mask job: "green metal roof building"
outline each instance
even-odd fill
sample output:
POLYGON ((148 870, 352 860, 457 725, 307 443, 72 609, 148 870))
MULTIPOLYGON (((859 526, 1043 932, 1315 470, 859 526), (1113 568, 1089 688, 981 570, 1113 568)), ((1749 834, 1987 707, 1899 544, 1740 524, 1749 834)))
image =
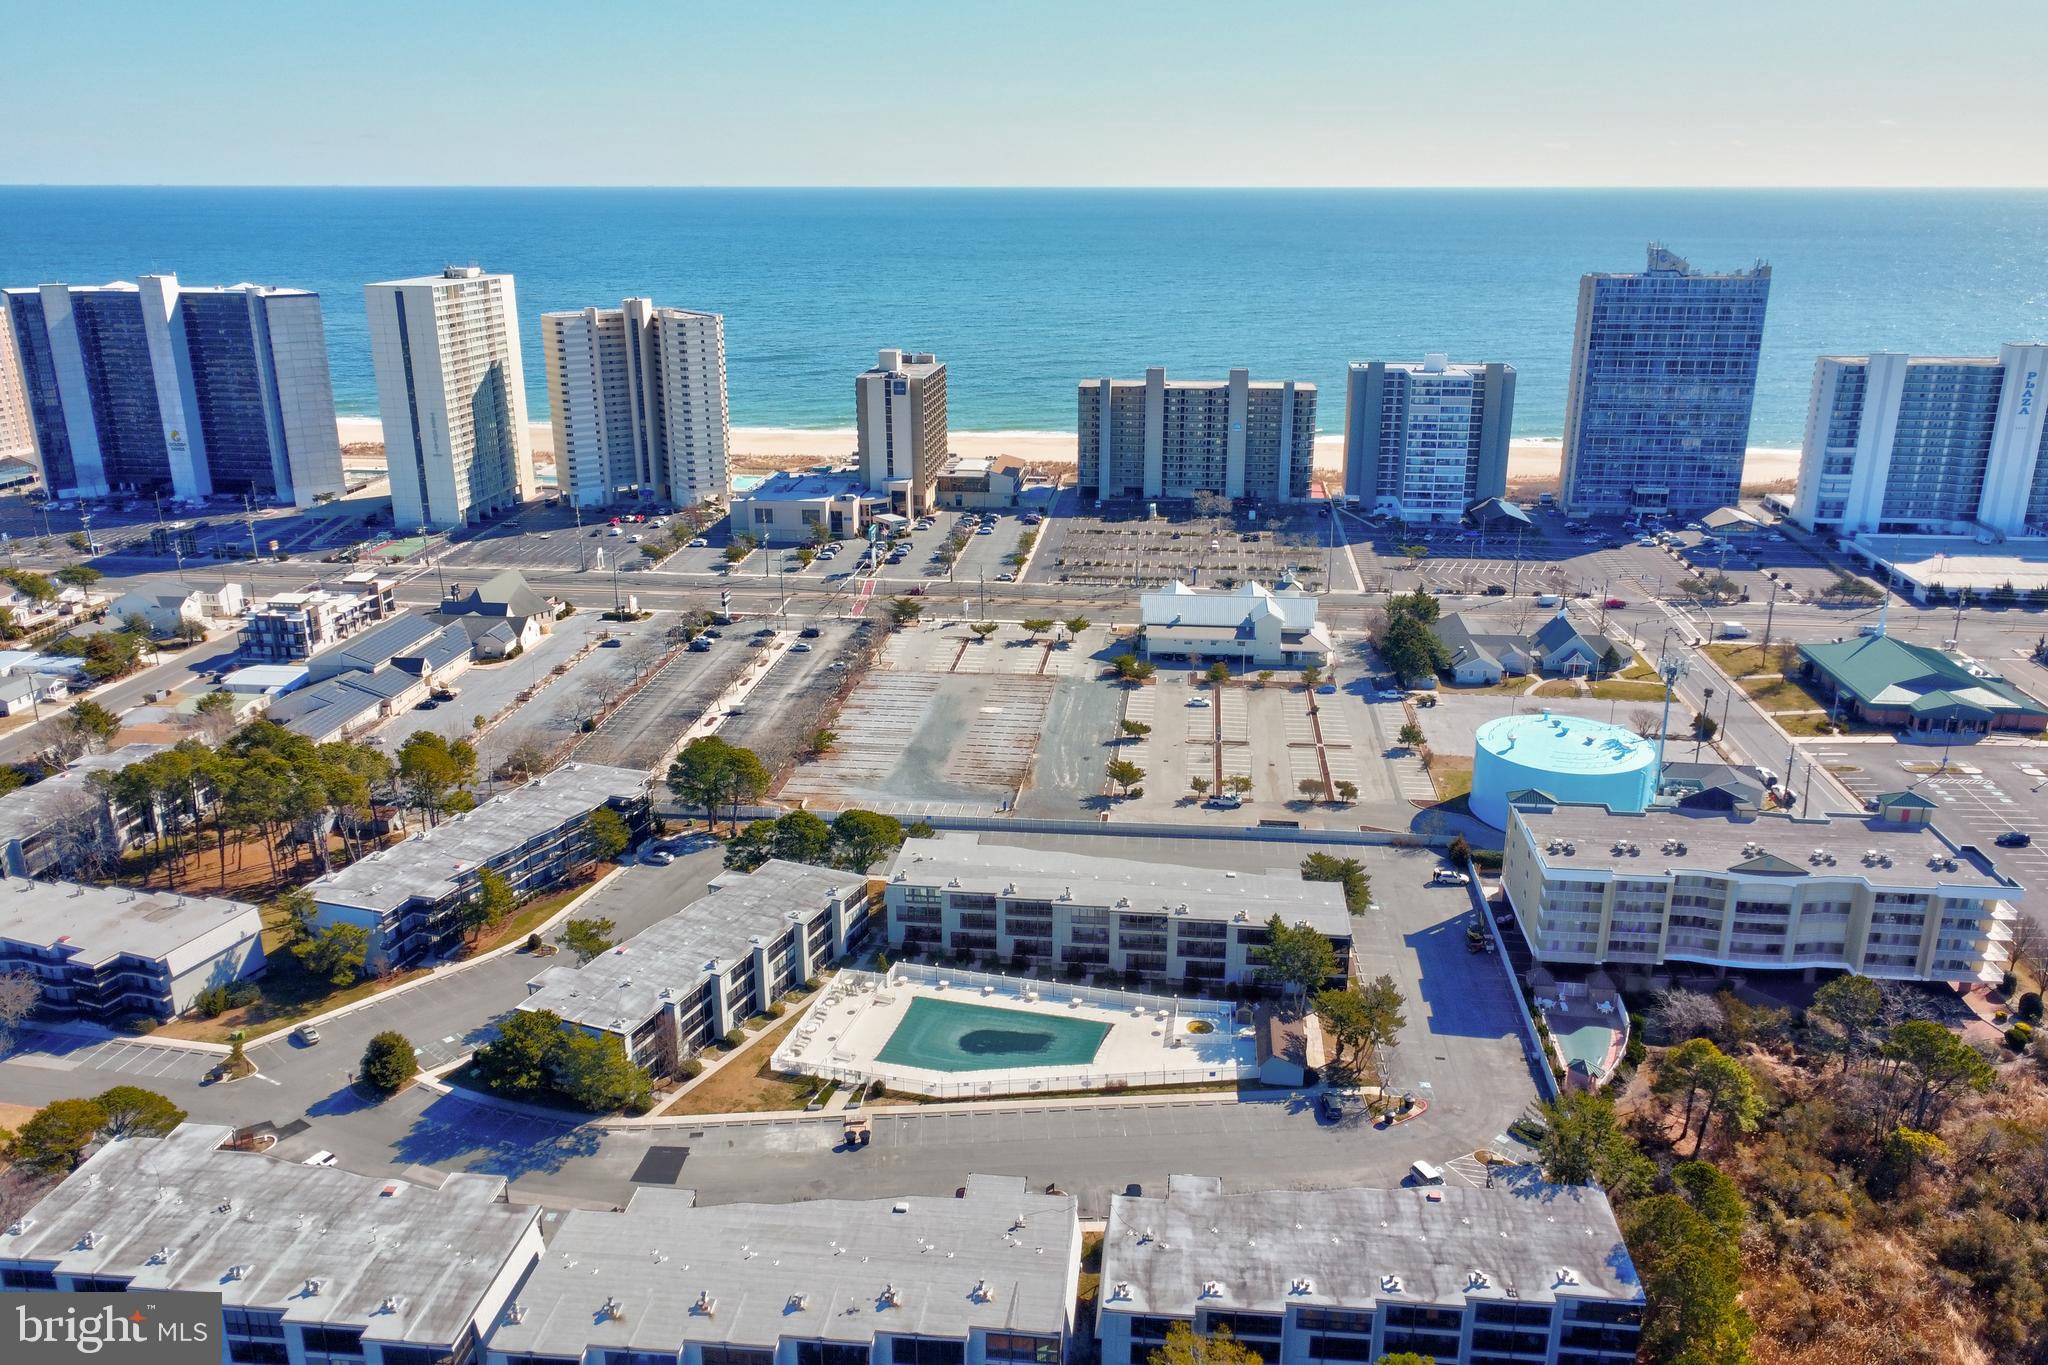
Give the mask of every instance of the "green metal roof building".
POLYGON ((1978 671, 1948 653, 1881 635, 1799 646, 1802 679, 1851 718, 1907 731, 1911 735, 1966 738, 1994 731, 2041 731, 2048 728, 2048 709, 1998 675, 1978 671))

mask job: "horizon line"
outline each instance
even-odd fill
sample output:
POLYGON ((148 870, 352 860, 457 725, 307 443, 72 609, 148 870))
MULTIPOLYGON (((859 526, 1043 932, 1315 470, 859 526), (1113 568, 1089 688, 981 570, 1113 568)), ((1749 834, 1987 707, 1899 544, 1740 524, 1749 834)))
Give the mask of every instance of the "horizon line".
POLYGON ((676 182, 617 183, 237 182, 224 181, 106 182, 64 181, 0 181, 0 190, 83 190, 200 189, 243 190, 615 190, 619 191, 684 190, 698 191, 1027 193, 1032 192, 1183 193, 1349 193, 1372 192, 1505 193, 1631 192, 1902 193, 2048 192, 2048 183, 1932 184, 1823 184, 1803 185, 1724 183, 1654 185, 1626 184, 1352 184, 1200 185, 1034 184, 973 185, 953 184, 893 184, 887 185, 676 182))

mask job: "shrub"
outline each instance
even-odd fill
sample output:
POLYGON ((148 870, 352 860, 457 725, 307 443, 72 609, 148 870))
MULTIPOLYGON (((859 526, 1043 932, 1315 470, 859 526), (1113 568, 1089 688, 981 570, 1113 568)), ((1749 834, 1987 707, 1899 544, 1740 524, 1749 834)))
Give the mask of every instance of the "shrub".
POLYGON ((745 1041, 745 1034, 739 1029, 735 1028, 727 1033, 721 1040, 722 1045, 729 1050, 735 1050, 741 1047, 745 1041))
POLYGON ((1463 835, 1454 835, 1446 849, 1446 857, 1454 866, 1461 867, 1471 859, 1472 851, 1469 844, 1463 835))
POLYGON ((2024 1022, 2016 1022, 2005 1031, 2004 1038, 2007 1046, 2016 1052, 2024 1051, 2032 1039, 2034 1032, 2032 1026, 2024 1022))
POLYGON ((2043 1000, 2038 992, 2028 992, 2020 996, 2017 1006, 2018 1017, 2030 1023, 2037 1023, 2043 1016, 2043 1000))
POLYGON ((813 975, 805 979, 804 986, 805 990, 813 992, 817 991, 822 985, 822 978, 816 975, 813 975))
POLYGON ((785 1016, 787 1012, 787 1005, 778 999, 770 1005, 767 1012, 770 1017, 779 1019, 785 1016))
POLYGON ((419 1069, 415 1048, 402 1034, 387 1030, 377 1034, 369 1041, 361 1062, 360 1075, 366 1084, 385 1093, 394 1092, 415 1076, 419 1069))
POLYGON ((201 1018, 210 1019, 216 1018, 230 1007, 228 990, 225 984, 215 984, 202 990, 194 997, 192 1008, 201 1018))
POLYGON ((542 941, 539 933, 535 932, 529 934, 525 944, 525 950, 529 953, 537 952, 542 947, 542 941))
POLYGON ((693 1058, 682 1061, 678 1068, 678 1073, 684 1080, 693 1080, 702 1074, 705 1068, 702 1062, 693 1058))

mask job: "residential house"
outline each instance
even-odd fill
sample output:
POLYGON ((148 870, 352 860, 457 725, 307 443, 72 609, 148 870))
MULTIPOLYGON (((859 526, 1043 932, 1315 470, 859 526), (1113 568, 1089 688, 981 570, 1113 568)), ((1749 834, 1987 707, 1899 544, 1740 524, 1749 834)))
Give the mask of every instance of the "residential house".
POLYGON ((464 629, 471 641, 476 659, 503 659, 535 646, 551 629, 558 608, 535 592, 517 571, 508 569, 468 592, 453 595, 443 601, 435 619, 464 629))
POLYGON ((1598 676, 1628 663, 1635 655, 1626 640, 1581 628, 1562 610, 1535 631, 1526 633, 1476 613, 1456 613, 1437 622, 1436 633, 1450 654, 1449 676, 1459 685, 1492 685, 1505 677, 1537 673, 1563 677, 1598 676))

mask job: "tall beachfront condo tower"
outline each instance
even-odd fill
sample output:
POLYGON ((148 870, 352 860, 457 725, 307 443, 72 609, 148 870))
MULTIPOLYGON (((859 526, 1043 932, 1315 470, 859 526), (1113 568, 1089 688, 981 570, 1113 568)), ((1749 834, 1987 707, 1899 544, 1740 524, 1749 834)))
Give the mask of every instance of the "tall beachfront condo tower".
POLYGON ((1980 526, 2006 535, 2048 533, 2048 406, 2042 380, 2048 373, 2048 344, 2014 344, 1987 358, 1925 358, 1893 353, 1820 357, 1816 366, 1792 517, 1803 526, 1854 531, 1971 533, 1980 526))
POLYGON ((1347 385, 1344 492, 1357 505, 1411 522, 1455 522, 1473 502, 1504 495, 1516 371, 1504 363, 1451 364, 1445 354, 1431 353, 1420 363, 1362 362, 1349 366, 1347 385))
POLYGON ((34 461, 36 457, 35 437, 12 329, 4 316, 0 316, 0 459, 10 458, 34 461))
POLYGON ((6 291, 7 314, 46 485, 55 492, 97 496, 116 491, 190 498, 226 493, 303 505, 343 491, 341 459, 318 293, 241 283, 225 288, 184 287, 169 275, 84 288, 58 284, 6 291))
POLYGON ((918 515, 930 508, 932 490, 948 452, 946 369, 932 354, 882 349, 877 364, 856 378, 857 447, 860 477, 871 492, 889 494, 893 509, 904 515, 918 515))
POLYGON ((448 267, 440 274, 366 285, 365 298, 396 526, 443 530, 465 526, 514 508, 533 493, 534 480, 513 276, 467 267, 448 267))
POLYGON ((1201 491, 1254 502, 1300 500, 1308 495, 1314 446, 1317 387, 1310 382, 1250 380, 1248 370, 1236 368, 1222 381, 1169 381, 1163 368, 1152 367, 1143 380, 1089 379, 1080 382, 1078 394, 1079 485, 1083 495, 1098 498, 1188 498, 1201 491))
POLYGON ((1768 265, 1722 274, 1700 272, 1659 244, 1649 245, 1647 268, 1641 273, 1587 274, 1581 280, 1564 433, 1563 494, 1567 510, 1580 515, 1709 510, 1736 502, 1746 448, 1770 278, 1768 265))
POLYGON ((727 496, 730 484, 730 441, 722 315, 655 306, 649 299, 631 298, 618 307, 543 314, 542 333, 558 475, 563 492, 581 507, 606 506, 622 499, 649 498, 684 506, 727 496))

